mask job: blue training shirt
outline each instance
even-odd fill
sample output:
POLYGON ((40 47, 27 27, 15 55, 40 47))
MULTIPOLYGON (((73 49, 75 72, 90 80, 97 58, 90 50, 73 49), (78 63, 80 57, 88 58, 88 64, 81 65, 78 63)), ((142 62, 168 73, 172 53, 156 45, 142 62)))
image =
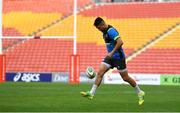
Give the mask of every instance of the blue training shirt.
MULTIPOLYGON (((110 25, 108 25, 108 29, 107 30, 103 32, 103 38, 106 44, 106 47, 109 54, 114 48, 117 42, 115 41, 119 38, 120 38, 118 31, 113 27, 110 25)), ((125 54, 121 46, 117 51, 116 49, 116 51, 113 55, 112 57, 116 59, 124 59, 125 58, 125 54)))

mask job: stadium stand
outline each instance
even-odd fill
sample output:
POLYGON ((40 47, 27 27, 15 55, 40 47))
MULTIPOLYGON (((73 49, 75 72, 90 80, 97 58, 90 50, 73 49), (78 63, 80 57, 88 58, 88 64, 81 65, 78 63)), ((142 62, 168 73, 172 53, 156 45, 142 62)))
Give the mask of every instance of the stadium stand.
POLYGON ((3 42, 3 47, 4 51, 9 47, 14 46, 14 45, 19 43, 25 39, 4 39, 2 40, 3 42))
POLYGON ((67 72, 68 69, 69 71, 69 65, 68 65, 70 57, 70 56, 72 53, 72 51, 73 41, 68 40, 50 39, 42 39, 44 40, 36 39, 31 39, 29 40, 24 42, 18 45, 14 48, 10 49, 6 52, 7 58, 7 71, 10 72, 16 71, 25 72, 59 72, 57 71, 63 72, 67 72))
POLYGON ((136 57, 128 63, 129 68, 130 72, 135 73, 148 73, 167 74, 175 74, 180 73, 180 52, 179 54, 180 48, 180 38, 179 40, 180 33, 180 29, 176 30, 178 31, 173 32, 173 33, 162 40, 160 41, 152 47, 148 49, 136 57))
MULTIPOLYGON (((3 27, 6 28, 12 28, 19 32, 23 35, 29 35, 36 31, 38 31, 45 28, 43 27, 45 27, 49 26, 58 20, 59 20, 65 16, 72 14, 73 8, 73 0, 50 0, 52 1, 46 0, 42 0, 44 1, 38 0, 25 0, 21 1, 17 0, 4 0, 3 5, 3 27), (51 2, 51 5, 48 4, 51 2), (13 17, 13 22, 12 20, 13 17)), ((78 0, 78 4, 79 8, 87 4, 91 3, 91 0, 78 0)), ((13 34, 10 35, 12 36, 19 36, 15 33, 13 34)))
MULTIPOLYGON (((77 41, 78 49, 77 51, 80 56, 80 71, 84 72, 85 68, 90 65, 94 67, 96 71, 97 70, 102 59, 106 54, 104 43, 99 32, 93 27, 93 22, 95 17, 101 15, 109 23, 115 26, 120 32, 121 37, 123 38, 125 51, 127 56, 128 56, 141 47, 158 36, 162 33, 170 28, 174 25, 180 22, 180 3, 139 3, 135 4, 115 4, 95 6, 83 11, 78 14, 78 20, 77 41), (166 9, 162 10, 159 9, 166 9)), ((50 72, 65 72, 69 71, 69 58, 73 51, 73 40, 53 39, 46 39, 42 40, 36 39, 31 39, 18 45, 14 48, 10 49, 6 52, 7 58, 7 71, 11 71, 50 72)), ((128 68, 131 73, 175 73, 173 72, 180 73, 178 67, 175 68, 175 63, 173 61, 171 64, 170 70, 166 70, 168 65, 159 61, 160 63, 153 62, 151 61, 159 59, 164 56, 161 53, 162 48, 163 44, 156 44, 153 48, 149 48, 148 50, 144 52, 128 63, 128 68), (151 56, 155 56, 153 57, 147 61, 148 56, 145 55, 151 56), (155 65, 157 67, 155 70, 155 65), (142 61, 139 59, 143 59, 142 61), (146 60, 147 62, 143 62, 146 60)), ((72 15, 68 17, 45 30, 40 33, 44 36, 57 36, 72 35, 72 26, 68 23, 72 23, 73 19, 72 15)), ((28 29, 22 27, 19 29, 18 27, 8 26, 8 18, 7 23, 3 23, 5 28, 10 27, 14 28, 18 31, 24 35, 28 35, 29 33, 41 28, 42 26, 38 24, 37 26, 35 25, 28 29)), ((63 15, 63 13, 59 14, 55 14, 54 11, 52 15, 53 16, 47 15, 42 18, 46 18, 55 17, 51 20, 42 22, 42 25, 45 25, 51 21, 56 20, 56 16, 63 15)), ((177 42, 173 37, 180 34, 173 35, 174 33, 170 36, 168 36, 169 41, 172 41, 177 42)), ((169 46, 166 46, 165 50, 170 50, 176 54, 175 50, 169 46)), ((20 22, 17 26, 22 26, 20 22)), ((175 61, 175 56, 171 60, 175 61)), ((35 16, 34 14, 30 16, 35 16)), ((168 61, 170 65, 170 60, 168 61)), ((180 64, 176 64, 178 66, 180 64)), ((179 48, 178 46, 175 47, 179 48)))
MULTIPOLYGON (((91 28, 93 21, 96 16, 101 15, 111 24, 115 26, 120 32, 120 34, 124 42, 125 42, 124 47, 126 51, 129 50, 126 54, 128 56, 156 38, 161 34, 162 34, 170 28, 180 22, 179 3, 153 3, 141 4, 142 3, 134 5, 135 4, 120 4, 116 5, 116 4, 102 6, 98 6, 95 8, 81 12, 79 18, 81 18, 82 25, 86 25, 87 23, 87 29, 84 29, 84 27, 79 31, 78 35, 78 42, 81 43, 93 42, 96 43, 97 48, 103 46, 103 41, 100 37, 101 37, 100 33, 96 32, 94 28, 91 28), (122 12, 113 12, 117 10, 122 12), (164 11, 160 10, 158 9, 165 9, 164 11), (88 32, 92 32, 93 34, 88 33, 88 32), (175 6, 172 9, 171 6, 175 6), (83 38, 85 37, 90 37, 88 38, 83 38), (147 10, 142 10, 142 9, 146 9, 147 10)), ((177 67, 172 67, 176 64, 175 63, 170 61, 172 66, 170 67, 170 70, 165 70, 163 69, 168 69, 168 65, 161 62, 162 63, 157 63, 157 67, 155 70, 156 59, 154 59, 154 62, 150 61, 149 60, 149 63, 144 62, 150 57, 144 56, 141 61, 139 59, 139 65, 136 60, 137 59, 133 60, 128 63, 129 72, 134 73, 170 73, 168 74, 175 73, 179 73, 179 68, 177 67), (171 70, 171 68, 173 69, 175 70, 171 70)), ((91 57, 91 61, 86 60, 81 62, 81 66, 86 65, 80 69, 85 70, 85 67, 90 64, 97 68, 94 69, 98 69, 98 65, 94 65, 93 65, 92 60, 93 57, 91 57)), ((154 58, 158 57, 155 54, 159 54, 160 51, 154 51, 154 57, 154 58)), ((79 55, 83 57, 84 52, 81 52, 79 55)), ((102 55, 101 53, 102 59, 105 54, 104 52, 100 52, 102 53, 102 55)), ((93 51, 93 50, 89 50, 88 53, 94 52, 93 51)), ((162 54, 160 57, 159 55, 159 60, 161 60, 160 58, 164 56, 162 54)), ((97 51, 97 55, 95 55, 95 58, 99 55, 97 51)), ((98 64, 100 63, 100 59, 95 61, 99 61, 98 64)), ((82 48, 78 48, 79 52, 82 48)), ((101 51, 105 51, 104 47, 101 51)), ((94 62, 94 64, 97 64, 97 62, 94 62)), ((172 38, 171 42, 172 40, 176 41, 172 38)), ((152 54, 148 54, 149 56, 152 54)), ((171 59, 175 59, 177 58, 173 58, 171 59)), ((159 45, 162 46, 164 45, 159 45)))

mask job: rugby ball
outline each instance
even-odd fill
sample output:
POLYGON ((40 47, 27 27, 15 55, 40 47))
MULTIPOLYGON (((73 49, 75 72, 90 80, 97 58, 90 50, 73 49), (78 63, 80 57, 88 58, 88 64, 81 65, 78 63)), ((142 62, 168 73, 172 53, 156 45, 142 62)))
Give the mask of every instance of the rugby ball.
POLYGON ((93 79, 96 75, 96 73, 92 67, 87 67, 86 72, 87 77, 91 79, 93 79))

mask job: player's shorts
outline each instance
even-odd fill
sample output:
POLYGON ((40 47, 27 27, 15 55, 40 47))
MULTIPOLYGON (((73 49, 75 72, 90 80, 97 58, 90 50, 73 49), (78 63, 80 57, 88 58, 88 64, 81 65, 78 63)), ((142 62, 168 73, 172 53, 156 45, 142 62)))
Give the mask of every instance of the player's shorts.
POLYGON ((125 58, 121 59, 116 59, 108 57, 105 57, 103 61, 102 60, 102 64, 105 64, 108 68, 112 68, 116 67, 119 71, 120 72, 122 72, 127 71, 126 64, 126 59, 125 58))

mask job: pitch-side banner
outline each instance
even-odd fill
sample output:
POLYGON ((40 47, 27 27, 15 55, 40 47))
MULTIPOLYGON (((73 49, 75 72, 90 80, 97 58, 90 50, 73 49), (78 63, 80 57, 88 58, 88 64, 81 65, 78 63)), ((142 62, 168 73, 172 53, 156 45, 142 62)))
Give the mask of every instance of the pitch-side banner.
POLYGON ((18 72, 16 73, 6 73, 6 81, 10 81, 17 82, 21 81, 22 82, 51 82, 52 80, 52 74, 50 73, 26 73, 22 72, 24 73, 18 72))
POLYGON ((161 85, 180 85, 180 75, 176 74, 172 75, 174 74, 169 75, 171 74, 167 75, 161 75, 161 85))
POLYGON ((52 76, 52 82, 57 82, 68 83, 69 79, 69 73, 67 72, 62 72, 60 73, 53 73, 52 76))
MULTIPOLYGON (((160 85, 160 75, 158 74, 130 74, 130 75, 138 84, 151 85, 160 85)), ((120 73, 114 73, 110 74, 105 74, 104 77, 104 84, 127 84, 127 82, 124 82, 122 78, 119 74, 120 73)))

